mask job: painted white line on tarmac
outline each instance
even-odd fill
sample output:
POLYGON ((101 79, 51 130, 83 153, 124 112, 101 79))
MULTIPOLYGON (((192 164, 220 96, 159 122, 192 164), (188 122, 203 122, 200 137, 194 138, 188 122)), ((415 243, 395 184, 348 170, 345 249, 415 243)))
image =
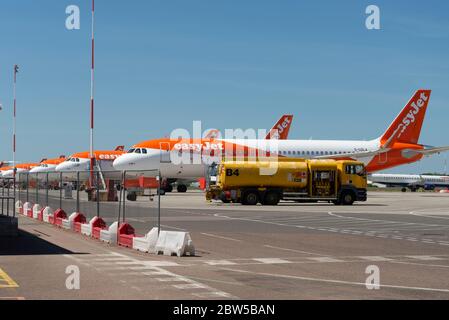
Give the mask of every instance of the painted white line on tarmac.
POLYGON ((292 263, 291 261, 283 260, 285 259, 275 258, 255 258, 252 260, 263 263, 264 264, 285 264, 292 263))
POLYGON ((211 237, 227 240, 232 241, 238 242, 242 242, 242 240, 232 238, 228 237, 220 236, 212 234, 206 233, 200 233, 200 234, 211 237))
POLYGON ((436 261, 445 260, 445 259, 433 256, 429 256, 421 255, 418 256, 414 255, 408 255, 410 256, 405 256, 414 259, 425 261, 436 261))
POLYGON ((293 249, 285 248, 274 246, 268 245, 264 245, 264 247, 275 249, 286 251, 294 252, 299 253, 309 254, 310 255, 325 256, 325 255, 312 252, 299 250, 293 249))
MULTIPOLYGON (((422 210, 418 210, 409 212, 410 216, 411 215, 428 218, 440 219, 449 220, 449 217, 441 217, 433 216, 437 214, 439 213, 436 213, 426 214, 426 212, 422 212, 421 214, 415 212, 418 211, 428 210, 429 209, 424 209, 422 210), (434 215, 431 215, 432 214, 434 215)), ((447 215, 448 213, 444 213, 443 211, 443 214, 447 215)), ((449 227, 449 226, 445 226, 445 227, 449 227)), ((447 209, 446 207, 445 209, 447 209)))
POLYGON ((326 263, 329 262, 343 262, 345 261, 329 257, 310 257, 305 259, 312 260, 318 262, 326 263))
MULTIPOLYGON (((265 273, 261 273, 250 271, 236 269, 226 268, 222 269, 233 272, 244 273, 248 273, 253 275, 257 275, 277 278, 281 278, 306 281, 326 283, 330 283, 347 285, 360 286, 366 287, 366 283, 338 280, 318 278, 305 277, 288 275, 277 274, 265 273)), ((403 286, 397 285, 381 284, 379 288, 388 288, 408 290, 415 291, 419 291, 438 292, 449 293, 449 289, 431 288, 421 287, 403 286)))
POLYGON ((428 267, 443 268, 449 268, 449 265, 439 265, 433 264, 417 263, 411 262, 395 261, 390 262, 394 264, 399 264, 412 265, 428 267))
POLYGON ((429 226, 437 226, 442 227, 439 225, 433 224, 419 223, 407 222, 395 221, 385 220, 373 219, 361 218, 349 216, 343 216, 330 212, 328 214, 335 217, 339 218, 348 219, 353 219, 358 220, 369 221, 382 222, 388 224, 396 224, 404 226, 409 225, 429 226))
POLYGON ((208 261, 204 261, 204 263, 205 263, 212 266, 221 265, 236 265, 236 263, 231 261, 225 260, 210 260, 208 261))
POLYGON ((378 256, 359 256, 359 258, 369 261, 376 262, 388 261, 392 261, 394 259, 386 258, 388 257, 378 256))

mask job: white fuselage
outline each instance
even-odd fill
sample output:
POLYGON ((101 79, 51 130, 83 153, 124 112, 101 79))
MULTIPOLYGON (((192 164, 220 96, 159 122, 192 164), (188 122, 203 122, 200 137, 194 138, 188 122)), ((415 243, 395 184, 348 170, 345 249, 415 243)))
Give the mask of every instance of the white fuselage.
POLYGON ((430 186, 449 187, 449 176, 418 175, 414 174, 382 174, 378 173, 369 175, 368 180, 373 183, 388 185, 393 186, 424 186, 428 185, 430 186))
MULTIPOLYGON (((29 171, 28 169, 18 168, 16 168, 16 180, 21 182, 25 182, 26 180, 26 173, 30 172, 29 171)), ((11 170, 7 170, 2 172, 2 177, 10 179, 14 177, 14 171, 12 168, 11 170)))
MULTIPOLYGON (((62 173, 64 180, 76 181, 78 178, 78 174, 80 180, 85 180, 89 178, 90 174, 90 159, 82 158, 71 158, 59 164, 55 169, 55 172, 62 173)), ((96 160, 97 164, 101 169, 104 178, 117 179, 117 180, 121 178, 121 174, 114 169, 112 165, 113 161, 111 160, 96 160)))
MULTIPOLYGON (((190 144, 185 144, 180 146, 170 151, 163 151, 158 149, 144 148, 145 152, 140 151, 140 153, 133 152, 122 155, 114 161, 114 168, 117 170, 134 170, 138 171, 149 170, 160 170, 162 176, 169 178, 197 178, 205 176, 206 166, 214 162, 218 164, 221 160, 221 154, 226 154, 238 156, 249 156, 241 150, 221 150, 221 153, 217 152, 215 156, 206 155, 202 157, 199 155, 200 145, 190 144)), ((227 145, 245 146, 252 150, 259 150, 284 157, 301 158, 313 158, 340 155, 343 157, 347 154, 373 151, 379 148, 380 143, 379 140, 363 141, 345 141, 323 140, 319 141, 309 140, 265 140, 243 139, 225 139, 216 141, 218 145, 221 141, 227 145)), ((373 156, 356 159, 366 164, 371 161, 373 156)))

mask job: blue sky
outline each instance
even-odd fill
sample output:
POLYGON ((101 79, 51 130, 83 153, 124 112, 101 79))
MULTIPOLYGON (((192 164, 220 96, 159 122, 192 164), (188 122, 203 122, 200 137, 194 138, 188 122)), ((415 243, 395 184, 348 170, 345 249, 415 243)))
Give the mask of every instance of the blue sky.
MULTIPOLYGON (((370 139, 380 136, 417 88, 431 88, 433 92, 422 132, 420 142, 433 145, 449 145, 448 127, 449 111, 449 3, 445 1, 429 1, 424 5, 418 1, 267 1, 263 0, 227 1, 204 0, 174 1, 137 0, 129 1, 96 0, 96 119, 95 149, 107 149, 167 135, 175 128, 192 128, 192 120, 203 120, 203 128, 269 128, 282 113, 292 113, 296 117, 289 138, 310 139, 370 139), (365 28, 365 7, 370 4, 379 5, 381 12, 381 31, 370 31, 365 28)), ((0 159, 11 160, 12 67, 16 62, 21 67, 18 81, 17 158, 22 161, 37 161, 42 159, 89 149, 90 43, 90 0, 4 0, 0 4, 0 103, 4 104, 0 116, 0 159), (65 27, 65 8, 72 4, 79 5, 81 12, 81 30, 68 31, 65 27)), ((394 172, 442 171, 446 154, 426 159, 417 164, 395 168, 394 172)))

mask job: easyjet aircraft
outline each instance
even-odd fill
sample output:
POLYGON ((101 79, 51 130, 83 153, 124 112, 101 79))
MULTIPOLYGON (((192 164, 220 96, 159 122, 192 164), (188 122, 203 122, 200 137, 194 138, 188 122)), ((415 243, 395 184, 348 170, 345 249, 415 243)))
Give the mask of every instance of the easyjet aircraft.
MULTIPOLYGON (((89 176, 90 168, 90 152, 85 152, 73 153, 69 158, 57 165, 55 169, 56 172, 63 172, 63 177, 69 179, 77 179, 77 172, 80 172, 80 179, 85 179, 89 176)), ((98 151, 94 151, 94 155, 96 162, 96 166, 95 170, 100 169, 103 174, 108 176, 111 179, 120 179, 121 175, 117 172, 111 173, 114 169, 112 165, 113 161, 124 153, 124 146, 119 146, 114 150, 98 151)))
MULTIPOLYGON (((198 177, 203 177, 205 172, 203 167, 183 165, 180 170, 185 172, 191 172, 191 168, 196 168, 193 170, 203 170, 202 174, 192 172, 192 174, 186 174, 185 178, 183 178, 182 174, 176 174, 173 176, 164 177, 162 184, 163 191, 171 192, 173 188, 171 184, 177 181, 177 192, 186 192, 188 184, 195 182, 198 177)), ((284 140, 288 138, 289 131, 293 120, 293 115, 282 115, 270 130, 264 140, 284 140)), ((215 141, 221 137, 220 131, 215 129, 210 129, 205 135, 203 139, 198 139, 201 141, 215 141)), ((147 152, 147 148, 133 148, 128 152, 137 154, 142 153, 143 156, 147 152)), ((145 172, 136 172, 135 175, 145 175, 145 172)), ((131 177, 135 174, 128 172, 127 176, 131 177)))
POLYGON ((44 174, 45 173, 54 172, 57 166, 58 165, 66 160, 66 156, 62 155, 58 158, 50 159, 45 159, 41 160, 40 165, 31 169, 29 172, 33 178, 37 178, 41 180, 45 180, 46 178, 44 174), (40 176, 37 174, 41 174, 40 176))
POLYGON ((368 141, 320 140, 267 140, 245 139, 191 139, 177 140, 168 138, 141 142, 133 146, 128 153, 115 160, 113 166, 118 170, 146 170, 155 169, 160 170, 163 177, 170 178, 201 177, 205 176, 205 166, 213 162, 219 162, 223 155, 237 156, 262 155, 303 158, 332 158, 339 159, 346 158, 359 160, 365 162, 368 173, 418 161, 424 156, 447 151, 449 147, 430 147, 418 143, 423 122, 431 94, 431 90, 418 90, 384 133, 378 138, 368 141), (196 154, 201 154, 200 161, 192 161, 196 154), (192 156, 184 157, 186 153, 192 156))
MULTIPOLYGON (((19 181, 26 181, 26 178, 25 173, 27 173, 33 168, 39 166, 39 164, 37 163, 25 163, 21 164, 16 164, 15 169, 16 167, 16 180, 19 181)), ((2 176, 5 178, 13 178, 14 174, 14 167, 9 167, 9 169, 7 170, 2 171, 2 176)))

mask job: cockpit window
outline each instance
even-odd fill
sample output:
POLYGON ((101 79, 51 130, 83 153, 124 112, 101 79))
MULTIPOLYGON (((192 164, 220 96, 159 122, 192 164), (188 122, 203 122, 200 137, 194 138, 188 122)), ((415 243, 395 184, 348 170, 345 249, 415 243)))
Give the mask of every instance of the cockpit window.
POLYGON ((136 153, 140 154, 141 153, 141 149, 136 149, 135 152, 136 153))
POLYGON ((127 152, 130 153, 134 153, 135 149, 136 148, 132 148, 127 152))
POLYGON ((142 154, 147 154, 147 149, 142 149, 142 154))

